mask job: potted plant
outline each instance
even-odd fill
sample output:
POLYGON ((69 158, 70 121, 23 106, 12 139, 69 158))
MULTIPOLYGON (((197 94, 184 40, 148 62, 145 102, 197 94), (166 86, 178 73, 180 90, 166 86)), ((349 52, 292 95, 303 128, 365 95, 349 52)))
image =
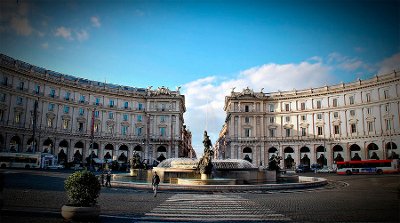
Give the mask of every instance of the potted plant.
POLYGON ((88 171, 84 170, 85 171, 79 171, 72 174, 65 180, 65 188, 67 193, 68 199, 68 204, 63 206, 61 210, 61 213, 64 218, 68 220, 89 220, 98 219, 100 212, 100 208, 97 204, 97 199, 101 190, 101 186, 96 176, 92 173, 88 171))

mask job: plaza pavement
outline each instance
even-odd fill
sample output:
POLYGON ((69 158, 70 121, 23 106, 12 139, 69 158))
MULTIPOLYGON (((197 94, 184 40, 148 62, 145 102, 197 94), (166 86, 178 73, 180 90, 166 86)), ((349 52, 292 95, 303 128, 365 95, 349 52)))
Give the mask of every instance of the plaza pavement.
MULTIPOLYGON (((156 198, 152 196, 151 190, 136 190, 120 188, 103 188, 97 203, 101 206, 101 222, 245 222, 399 222, 400 205, 400 175, 385 175, 339 176, 335 174, 316 174, 310 173, 304 175, 325 177, 329 180, 329 184, 322 188, 298 190, 265 191, 229 192, 200 193, 192 192, 161 191, 156 198)), ((8 169, 0 171, 4 174, 4 189, 2 195, 4 202, 0 217, 0 222, 63 222, 60 212, 60 208, 67 200, 63 186, 63 182, 70 173, 66 172, 51 171, 19 170, 8 169)))

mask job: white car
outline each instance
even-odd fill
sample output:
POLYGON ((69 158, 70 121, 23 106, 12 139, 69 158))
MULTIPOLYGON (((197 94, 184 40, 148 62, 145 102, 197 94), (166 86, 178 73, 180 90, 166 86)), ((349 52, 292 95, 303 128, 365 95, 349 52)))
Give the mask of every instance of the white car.
POLYGON ((50 165, 45 168, 47 169, 64 169, 64 166, 62 165, 50 165))
POLYGON ((334 169, 333 169, 330 167, 324 167, 320 169, 317 169, 317 173, 331 173, 335 172, 334 169))

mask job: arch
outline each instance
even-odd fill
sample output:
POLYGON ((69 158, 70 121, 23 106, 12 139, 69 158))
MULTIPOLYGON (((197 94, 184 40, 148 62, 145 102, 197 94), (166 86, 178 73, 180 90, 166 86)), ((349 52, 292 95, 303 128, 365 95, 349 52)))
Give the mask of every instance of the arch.
POLYGON ((138 145, 134 147, 134 151, 141 152, 142 151, 142 147, 139 145, 138 145))
POLYGON ((114 146, 112 144, 108 144, 103 148, 106 150, 114 150, 114 146))
POLYGON ((252 153, 252 149, 248 147, 246 147, 243 149, 243 153, 252 153))
POLYGON ((335 162, 343 162, 344 160, 344 159, 340 153, 338 153, 334 159, 335 162))
POLYGON ((124 144, 120 146, 119 149, 120 150, 128 151, 128 146, 127 146, 124 144))
POLYGON ((316 152, 325 152, 326 150, 324 146, 319 146, 316 148, 316 152))
MULTIPOLYGON (((291 156, 291 154, 289 154, 284 160, 284 165, 286 169, 291 169, 293 167, 294 161, 294 160, 291 156)), ((290 148, 289 146, 288 148, 290 148)))
POLYGON ((276 153, 278 151, 277 148, 273 147, 272 147, 268 149, 268 153, 276 153))
POLYGON ((92 148, 93 150, 98 150, 99 149, 99 144, 97 142, 93 142, 93 146, 92 145, 90 145, 90 148, 92 148), (92 148, 93 147, 93 148, 92 148))
POLYGON ((340 162, 344 161, 344 157, 342 155, 343 151, 343 147, 339 145, 335 145, 332 149, 334 160, 335 164, 336 162, 340 162))
POLYGON ((333 152, 343 152, 343 147, 339 145, 336 145, 332 148, 333 152))
POLYGON ((300 149, 300 153, 306 153, 310 152, 310 149, 307 147, 305 146, 300 149))
POLYGON ((67 148, 69 144, 68 143, 66 140, 62 140, 59 144, 59 147, 67 148))
POLYGON ((353 161, 361 161, 361 158, 357 152, 356 152, 352 158, 350 159, 353 161))
POLYGON ((10 152, 18 152, 21 145, 21 140, 19 136, 16 135, 14 136, 10 139, 10 152))
POLYGON ((157 148, 157 152, 167 152, 167 149, 163 146, 161 146, 157 148))
POLYGON ((367 147, 368 150, 379 150, 379 147, 374 143, 370 143, 367 147))
POLYGON ((397 149, 397 145, 396 144, 392 142, 390 142, 386 143, 386 147, 385 145, 386 150, 392 150, 390 149, 396 150, 397 149))
POLYGON ((63 150, 62 148, 58 154, 58 160, 59 164, 65 164, 67 161, 67 156, 65 152, 64 153, 64 149, 63 150))
POLYGON ((350 147, 350 151, 361 151, 360 145, 359 147, 357 144, 352 144, 350 147))
POLYGON ((37 150, 38 146, 37 139, 33 140, 34 139, 31 137, 27 140, 27 150, 25 151, 29 152, 33 152, 33 146, 32 148, 33 144, 33 141, 35 142, 34 144, 36 149, 34 150, 37 151, 36 148, 37 150))
POLYGON ((83 149, 84 147, 84 146, 83 142, 79 141, 77 143, 76 142, 74 147, 77 148, 83 149))
POLYGON ((76 150, 73 156, 73 162, 76 163, 81 163, 83 157, 81 153, 80 154, 80 150, 76 150))
POLYGON ((53 145, 53 141, 49 138, 47 138, 43 143, 44 146, 48 146, 53 145))
POLYGON ((319 164, 321 166, 326 166, 327 164, 327 160, 324 154, 320 154, 320 155, 317 159, 317 164, 319 164))
POLYGON ((49 138, 47 138, 43 143, 43 152, 46 153, 53 153, 52 150, 53 145, 53 141, 49 138))
POLYGON ((294 153, 294 152, 293 148, 289 147, 287 147, 284 149, 284 153, 294 153))

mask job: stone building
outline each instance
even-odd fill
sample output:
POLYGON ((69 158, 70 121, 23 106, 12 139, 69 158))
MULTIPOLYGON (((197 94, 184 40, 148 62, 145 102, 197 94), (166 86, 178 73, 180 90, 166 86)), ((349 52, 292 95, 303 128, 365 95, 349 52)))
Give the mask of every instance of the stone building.
POLYGON ((265 166, 273 153, 282 156, 285 161, 280 164, 285 168, 292 168, 300 164, 309 165, 317 163, 323 165, 332 166, 336 161, 358 159, 384 159, 398 157, 400 140, 399 116, 400 86, 400 75, 395 71, 388 74, 379 75, 367 80, 359 80, 351 83, 301 90, 268 93, 256 92, 251 89, 247 88, 240 92, 232 92, 225 100, 226 120, 216 144, 216 153, 219 158, 236 158, 243 159, 247 154, 257 166, 265 166))
POLYGON ((59 73, 35 66, 17 60, 1 54, 0 64, 0 151, 22 152, 31 151, 48 152, 57 155, 60 162, 81 162, 93 152, 100 159, 106 158, 126 162, 134 152, 138 153, 147 163, 152 164, 162 154, 167 158, 177 157, 189 148, 183 148, 189 144, 183 140, 183 115, 186 110, 185 105, 185 96, 180 94, 179 89, 174 91, 162 86, 156 89, 129 87, 93 81, 59 73), (35 143, 33 143, 33 129, 35 125, 35 143))

